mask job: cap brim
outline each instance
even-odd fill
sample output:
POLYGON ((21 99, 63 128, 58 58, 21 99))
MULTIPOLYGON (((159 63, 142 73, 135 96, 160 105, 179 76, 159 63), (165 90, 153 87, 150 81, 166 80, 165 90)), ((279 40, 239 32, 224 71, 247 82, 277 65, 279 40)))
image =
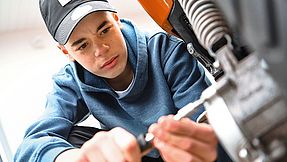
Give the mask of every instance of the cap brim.
POLYGON ((106 2, 100 1, 91 1, 82 4, 78 6, 69 13, 63 20, 56 31, 55 36, 56 41, 61 44, 66 44, 72 32, 76 26, 83 18, 91 13, 98 11, 107 11, 116 12, 116 10, 110 5, 106 2))

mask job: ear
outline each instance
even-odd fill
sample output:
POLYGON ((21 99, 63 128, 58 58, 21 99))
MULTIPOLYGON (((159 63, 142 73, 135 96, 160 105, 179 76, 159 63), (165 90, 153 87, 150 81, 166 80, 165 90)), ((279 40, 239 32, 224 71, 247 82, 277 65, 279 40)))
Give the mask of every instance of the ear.
POLYGON ((113 18, 114 18, 116 22, 117 20, 117 23, 122 30, 123 26, 121 22, 119 17, 118 17, 117 13, 112 13, 113 14, 113 18))
POLYGON ((74 58, 70 55, 68 51, 65 47, 64 45, 58 44, 57 46, 62 52, 62 53, 66 55, 70 61, 74 61, 74 58))

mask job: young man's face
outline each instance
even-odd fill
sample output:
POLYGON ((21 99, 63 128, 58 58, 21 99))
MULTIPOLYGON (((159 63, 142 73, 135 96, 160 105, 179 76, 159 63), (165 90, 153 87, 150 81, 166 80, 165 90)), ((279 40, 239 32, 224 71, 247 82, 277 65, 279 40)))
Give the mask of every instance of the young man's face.
POLYGON ((66 52, 71 60, 75 60, 85 68, 92 73, 98 76, 105 78, 111 79, 115 78, 121 74, 125 70, 127 63, 127 49, 124 38, 121 32, 122 25, 119 20, 119 19, 115 13, 107 12, 103 12, 99 11, 91 14, 85 17, 76 27, 72 33, 68 41, 65 46, 61 46, 63 52, 63 48, 67 50, 66 52))

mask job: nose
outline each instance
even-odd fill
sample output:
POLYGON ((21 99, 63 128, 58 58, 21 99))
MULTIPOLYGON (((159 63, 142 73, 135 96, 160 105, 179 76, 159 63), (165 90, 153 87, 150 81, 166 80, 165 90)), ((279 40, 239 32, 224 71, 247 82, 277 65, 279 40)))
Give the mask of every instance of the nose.
POLYGON ((108 44, 104 43, 95 43, 94 46, 95 47, 94 50, 95 48, 94 53, 97 58, 98 57, 104 54, 109 50, 110 46, 108 44))

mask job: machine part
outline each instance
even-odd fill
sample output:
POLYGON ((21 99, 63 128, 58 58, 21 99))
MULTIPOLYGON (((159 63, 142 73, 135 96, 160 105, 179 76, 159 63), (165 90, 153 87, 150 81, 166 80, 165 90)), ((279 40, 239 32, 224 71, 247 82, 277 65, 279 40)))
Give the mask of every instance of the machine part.
POLYGON ((191 53, 212 75, 216 81, 220 76, 222 76, 223 72, 220 68, 216 68, 212 65, 215 60, 208 52, 199 42, 188 19, 185 14, 178 1, 174 1, 174 3, 169 15, 168 20, 173 27, 173 31, 181 38, 187 43, 188 50, 192 48, 195 52, 191 53))
POLYGON ((140 134, 137 138, 137 143, 139 144, 140 150, 143 156, 144 155, 146 154, 153 148, 152 143, 154 137, 151 133, 148 133, 144 134, 140 134))
MULTIPOLYGON (((259 0, 246 0, 238 1, 234 0, 178 0, 186 16, 185 24, 189 24, 200 43, 216 61, 213 62, 213 66, 224 69, 224 76, 220 77, 210 88, 203 92, 201 98, 205 98, 205 105, 209 119, 209 123, 213 126, 216 133, 219 139, 233 159, 239 162, 251 161, 258 162, 283 162, 287 161, 287 107, 286 99, 287 91, 287 78, 284 71, 287 67, 286 61, 287 41, 286 31, 287 24, 285 20, 287 4, 284 0, 275 1, 259 0), (232 28, 228 27, 224 16, 228 17, 228 21, 232 28), (223 8, 225 14, 217 7, 218 3, 223 8), (262 66, 262 57, 267 64, 267 66, 262 66), (230 33, 231 29, 236 35, 230 33), (230 14, 225 11, 234 12, 230 14), (233 17, 235 20, 230 21, 233 17), (228 1, 228 3, 222 3, 228 1)), ((189 49, 194 56, 198 54, 189 49)))
MULTIPOLYGON (((208 115, 208 120, 211 125, 214 129, 215 132, 217 136, 220 140, 225 150, 228 150, 228 153, 233 160, 236 161, 248 162, 250 154, 249 156, 247 149, 245 148, 248 143, 241 131, 239 127, 237 125, 229 111, 227 106, 222 98, 216 93, 216 89, 214 86, 210 86, 209 88, 205 90, 202 96, 209 96, 209 99, 203 104, 206 108, 208 115), (237 154, 238 150, 241 150, 240 147, 244 148, 245 152, 244 156, 242 161, 239 157, 239 154, 237 154)), ((222 83, 223 88, 228 88, 226 87, 227 83, 222 83)), ((242 150, 241 153, 242 155, 242 150)))
MULTIPOLYGON (((287 154, 286 150, 287 146, 287 108, 286 99, 279 87, 278 83, 273 79, 266 69, 261 66, 261 60, 257 51, 249 55, 242 55, 245 57, 237 57, 238 52, 234 51, 231 37, 227 26, 220 11, 216 6, 215 1, 211 0, 179 0, 179 1, 187 16, 199 41, 220 63, 221 68, 224 70, 225 75, 219 79, 216 85, 224 85, 219 83, 224 79, 228 86, 217 87, 216 92, 217 94, 212 104, 205 104, 209 117, 216 113, 210 110, 218 107, 215 101, 221 98, 224 102, 219 103, 218 105, 225 105, 227 111, 230 117, 235 123, 232 127, 237 127, 237 134, 240 133, 241 138, 235 139, 236 142, 244 140, 243 143, 232 145, 225 141, 230 140, 218 133, 219 139, 225 143, 227 150, 236 161, 287 161, 287 154)), ((219 114, 214 117, 216 120, 210 120, 211 125, 221 118, 219 114)), ((214 126, 216 132, 220 132, 221 128, 214 126)), ((234 140, 234 135, 229 137, 234 140)), ((225 123, 221 123, 222 128, 225 123)))
POLYGON ((204 111, 204 112, 200 114, 196 120, 197 123, 208 123, 207 112, 208 111, 204 111))
POLYGON ((236 32, 236 37, 239 42, 243 44, 247 44, 250 48, 257 52, 257 54, 265 60, 268 65, 268 70, 270 74, 279 84, 285 96, 287 96, 287 78, 285 70, 287 69, 287 65, 286 63, 287 57, 286 53, 287 49, 287 33, 286 31, 287 27, 286 14, 287 4, 285 0, 270 1, 268 0, 216 0, 217 4, 221 9, 224 14, 227 21, 232 30, 236 32))
POLYGON ((219 79, 223 75, 223 71, 219 67, 215 68, 213 64, 215 60, 212 56, 210 56, 208 52, 198 41, 194 33, 190 23, 185 14, 178 1, 171 0, 167 1, 158 0, 154 1, 146 0, 138 0, 143 7, 147 12, 155 21, 159 26, 167 32, 180 38, 184 40, 187 45, 191 47, 188 49, 196 52, 191 52, 196 59, 211 73, 215 80, 219 79))
POLYGON ((225 35, 224 39, 226 39, 226 45, 222 46, 221 48, 217 49, 216 54, 215 54, 218 61, 221 67, 224 69, 225 73, 225 77, 227 77, 231 80, 235 82, 236 82, 237 77, 235 74, 236 66, 238 65, 238 61, 233 52, 232 48, 233 48, 231 44, 231 38, 227 35, 225 35))
MULTIPOLYGON (((198 40, 203 47, 208 50, 209 54, 205 54, 202 56, 212 56, 216 58, 215 54, 217 50, 229 43, 225 38, 231 37, 232 33, 227 25, 225 18, 221 11, 218 7, 214 0, 178 0, 185 13, 187 16, 186 21, 190 22, 192 28, 198 40)), ((232 47, 233 52, 232 52, 236 59, 239 60, 244 59, 250 52, 249 48, 244 45, 239 44, 238 45, 239 41, 233 39, 230 43, 232 47)), ((207 58, 211 61, 213 59, 207 58)), ((212 61, 213 64, 216 61, 212 61)))
POLYGON ((209 96, 204 105, 207 111, 209 122, 211 124, 220 140, 230 155, 234 160, 239 162, 252 161, 257 162, 261 161, 268 162, 274 161, 279 162, 287 160, 287 154, 286 150, 287 146, 287 131, 287 104, 277 84, 274 80, 262 66, 261 62, 257 55, 253 53, 243 60, 234 66, 233 72, 236 79, 232 81, 230 76, 223 76, 218 82, 207 89, 202 93, 202 97, 209 96), (213 96, 209 94, 215 94, 213 96))
POLYGON ((186 14, 193 28, 194 32, 198 39, 201 44, 207 49, 211 49, 212 47, 215 43, 217 41, 225 35, 229 33, 228 28, 223 17, 221 13, 216 6, 213 0, 178 0, 186 14))
POLYGON ((205 57, 201 54, 200 54, 193 48, 193 44, 192 43, 188 43, 187 45, 187 49, 189 53, 200 61, 203 65, 210 73, 214 78, 216 80, 220 78, 223 74, 223 71, 219 66, 217 67, 214 66, 214 60, 212 64, 211 61, 205 57))
POLYGON ((166 32, 171 33, 175 35, 177 35, 178 34, 173 32, 173 28, 168 21, 168 17, 170 13, 170 11, 173 5, 173 0, 164 0, 166 1, 158 0, 138 0, 141 5, 145 10, 153 19, 159 26, 163 28, 166 32))

